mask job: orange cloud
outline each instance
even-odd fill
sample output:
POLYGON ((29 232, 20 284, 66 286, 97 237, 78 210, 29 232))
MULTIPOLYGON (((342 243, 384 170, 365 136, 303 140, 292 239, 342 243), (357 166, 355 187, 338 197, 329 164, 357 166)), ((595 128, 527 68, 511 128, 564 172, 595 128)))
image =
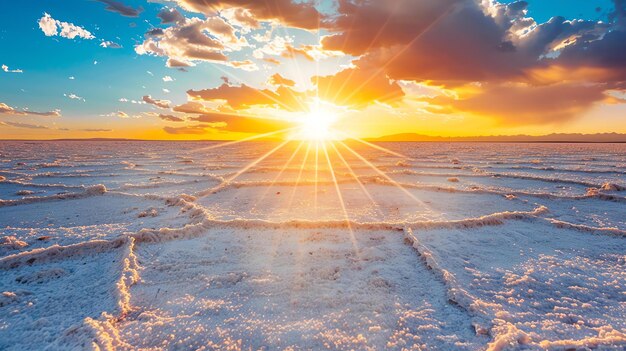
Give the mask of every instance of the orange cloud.
POLYGON ((590 109, 596 103, 608 98, 604 93, 604 87, 600 85, 588 85, 565 83, 542 86, 487 84, 467 96, 461 96, 457 99, 449 96, 442 96, 422 99, 432 105, 426 108, 433 113, 466 113, 493 118, 501 124, 510 126, 523 125, 529 125, 564 122, 573 118, 590 109))
POLYGON ((301 93, 284 86, 280 86, 275 92, 267 89, 259 89, 253 88, 244 84, 240 86, 234 86, 224 83, 220 87, 195 91, 190 89, 187 93, 190 97, 207 101, 216 100, 225 100, 229 106, 234 109, 238 110, 260 105, 265 106, 272 106, 289 111, 297 111, 302 109, 303 101, 306 97, 306 93, 301 93))
POLYGON ((212 114, 206 114, 190 118, 192 120, 204 123, 217 124, 224 124, 218 128, 222 131, 245 133, 267 133, 281 130, 289 128, 293 126, 290 122, 264 118, 248 117, 233 115, 214 113, 212 114))
POLYGON ((275 86, 284 86, 291 87, 295 86, 295 81, 285 78, 276 72, 274 75, 270 76, 269 80, 268 78, 268 83, 275 86))
POLYGON ((342 71, 332 76, 317 77, 313 77, 312 80, 317 86, 320 98, 338 105, 353 106, 364 106, 375 101, 384 102, 396 101, 403 97, 404 93, 401 87, 396 83, 391 81, 385 76, 384 72, 374 69, 351 68, 342 71))

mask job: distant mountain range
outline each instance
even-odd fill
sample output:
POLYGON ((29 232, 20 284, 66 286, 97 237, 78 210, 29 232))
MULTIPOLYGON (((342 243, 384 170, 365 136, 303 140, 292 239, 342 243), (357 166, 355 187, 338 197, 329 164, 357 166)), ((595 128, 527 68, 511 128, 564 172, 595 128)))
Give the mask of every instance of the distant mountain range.
POLYGON ((423 135, 412 133, 404 133, 400 134, 389 135, 376 138, 368 138, 367 141, 374 142, 384 142, 386 141, 407 142, 411 141, 416 142, 562 142, 585 143, 626 143, 626 134, 614 133, 582 134, 573 133, 569 134, 563 133, 557 133, 539 136, 521 135, 482 136, 456 137, 447 137, 423 135))

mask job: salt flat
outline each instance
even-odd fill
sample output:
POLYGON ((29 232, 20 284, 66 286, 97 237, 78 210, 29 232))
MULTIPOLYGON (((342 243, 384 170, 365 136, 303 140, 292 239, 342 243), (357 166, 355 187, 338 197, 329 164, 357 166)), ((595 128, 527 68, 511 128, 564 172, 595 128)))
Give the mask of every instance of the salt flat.
POLYGON ((506 144, 380 143, 394 154, 360 144, 330 145, 316 149, 293 143, 268 156, 277 143, 253 142, 217 147, 217 142, 0 142, 0 349, 14 350, 31 349, 269 349, 562 350, 591 349, 622 350, 626 345, 626 145, 616 144, 506 144))

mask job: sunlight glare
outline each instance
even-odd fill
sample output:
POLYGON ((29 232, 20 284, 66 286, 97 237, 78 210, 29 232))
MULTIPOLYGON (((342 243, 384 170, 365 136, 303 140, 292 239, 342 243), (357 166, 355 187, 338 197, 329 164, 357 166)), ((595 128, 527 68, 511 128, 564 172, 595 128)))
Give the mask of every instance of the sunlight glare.
POLYGON ((294 139, 313 141, 321 141, 334 140, 338 138, 337 134, 333 129, 334 124, 338 121, 338 114, 319 100, 310 105, 309 111, 303 115, 301 119, 299 120, 300 126, 298 130, 294 135, 294 139))

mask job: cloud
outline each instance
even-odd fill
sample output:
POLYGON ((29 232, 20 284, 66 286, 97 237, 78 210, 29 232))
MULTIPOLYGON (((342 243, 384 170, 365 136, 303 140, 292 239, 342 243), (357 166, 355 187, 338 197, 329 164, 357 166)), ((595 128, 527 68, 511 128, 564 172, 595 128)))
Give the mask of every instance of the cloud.
POLYGON ((322 99, 340 105, 345 105, 357 107, 363 107, 376 101, 381 102, 391 102, 396 101, 403 97, 404 93, 401 87, 396 83, 390 81, 384 73, 376 69, 348 68, 332 76, 314 77, 312 79, 318 87, 318 96, 322 99))
POLYGON ((206 134, 211 132, 215 132, 210 125, 197 124, 199 125, 186 126, 180 127, 173 127, 167 126, 162 129, 169 134, 179 135, 180 134, 190 134, 197 135, 206 134))
POLYGON ((67 22, 63 22, 53 19, 48 13, 44 13, 43 17, 38 20, 39 27, 46 36, 60 36, 69 39, 73 39, 77 37, 90 40, 96 38, 89 31, 83 28, 67 22))
POLYGON ((572 119, 593 107, 595 103, 608 99, 604 92, 604 87, 600 85, 561 83, 552 85, 538 86, 533 86, 514 84, 488 84, 470 93, 466 96, 454 97, 441 95, 433 98, 427 98, 423 100, 434 106, 426 107, 435 113, 467 113, 494 119, 501 125, 514 126, 564 122, 572 119))
POLYGON ((214 15, 222 11, 234 8, 240 11, 234 14, 240 24, 253 25, 259 21, 274 21, 292 27, 307 29, 316 29, 325 25, 325 16, 318 12, 313 1, 272 0, 268 1, 248 0, 176 0, 179 6, 186 10, 205 14, 206 15, 214 15))
POLYGON ((261 24, 253 15, 248 9, 242 8, 226 8, 221 11, 220 15, 225 18, 230 22, 228 23, 233 23, 234 25, 248 29, 256 29, 260 28, 261 24))
POLYGON ((170 76, 167 75, 165 76, 161 79, 165 82, 171 82, 175 80, 170 76))
POLYGON ((507 4, 494 1, 456 0, 410 0, 366 1, 340 0, 337 9, 338 15, 328 21, 328 34, 321 39, 322 49, 343 52, 357 57, 350 68, 333 75, 316 79, 321 98, 355 107, 366 101, 402 101, 404 95, 395 81, 402 80, 450 89, 453 95, 427 99, 431 113, 462 113, 486 116, 506 125, 543 124, 572 120, 598 103, 607 102, 607 91, 626 89, 626 51, 623 44, 626 40, 626 25, 624 19, 624 0, 614 0, 615 8, 609 23, 585 20, 568 20, 557 16, 544 23, 538 23, 528 16, 527 1, 518 1, 507 4))
POLYGON ((270 76, 269 80, 268 78, 268 83, 275 86, 281 86, 294 87, 295 85, 295 81, 285 78, 276 72, 274 75, 270 76))
POLYGON ((301 110, 303 106, 303 101, 308 94, 295 91, 285 86, 281 86, 274 91, 266 89, 257 89, 243 84, 240 86, 233 86, 225 83, 216 88, 200 90, 190 90, 186 93, 193 98, 206 101, 217 100, 224 100, 232 108, 236 110, 248 108, 254 106, 273 106, 284 110, 291 111, 301 110))
POLYGON ((132 117, 125 112, 120 110, 106 114, 101 115, 99 116, 106 117, 116 117, 124 119, 126 119, 132 117))
POLYGON ((91 132, 111 132, 114 130, 110 129, 94 128, 88 128, 84 129, 80 129, 80 131, 91 132))
POLYGON ((4 72, 11 73, 23 73, 23 70, 19 69, 9 69, 9 67, 8 66, 3 64, 1 67, 4 72))
POLYGON ((202 104, 203 103, 192 101, 190 101, 183 104, 173 107, 173 111, 191 114, 201 114, 210 113, 214 112, 214 111, 208 108, 202 104))
POLYGON ((70 98, 68 99, 79 100, 85 102, 85 100, 84 98, 77 95, 73 93, 66 93, 68 94, 63 94, 64 96, 70 98))
POLYGON ((31 111, 27 109, 17 110, 10 106, 5 103, 0 102, 0 115, 31 115, 42 116, 57 117, 61 116, 60 110, 55 110, 47 112, 41 112, 31 111))
POLYGON ((224 63, 227 65, 232 67, 241 69, 245 71, 256 71, 258 70, 258 66, 253 61, 249 60, 245 60, 241 61, 231 61, 224 63))
POLYGON ((0 125, 3 125, 17 128, 38 129, 50 129, 49 127, 41 125, 37 125, 25 123, 14 122, 6 121, 4 122, 0 121, 0 125))
POLYGON ((139 100, 129 99, 123 97, 118 99, 119 102, 137 104, 142 105, 147 103, 144 101, 139 100))
POLYGON ((151 104, 160 108, 165 109, 169 108, 171 103, 169 100, 163 100, 153 99, 150 95, 146 95, 141 99, 146 103, 151 104))
POLYGON ((218 63, 226 63, 228 59, 224 52, 230 52, 239 51, 248 44, 244 36, 239 37, 234 27, 220 17, 213 16, 204 20, 197 18, 191 18, 178 21, 175 25, 160 31, 151 30, 147 32, 145 41, 134 48, 139 55, 154 55, 168 58, 167 67, 183 67, 192 66, 199 61, 218 63))
POLYGON ((174 122, 182 122, 186 120, 184 119, 173 115, 167 114, 159 114, 157 117, 165 121, 174 122))
POLYGON ((107 5, 105 9, 108 11, 114 12, 126 17, 138 17, 141 12, 144 12, 142 7, 135 9, 132 7, 128 6, 123 3, 118 1, 108 0, 95 0, 102 3, 107 5))
MULTIPOLYGON (((364 109, 374 104, 407 110, 417 100, 421 106, 408 114, 428 113, 440 115, 455 114, 489 118, 501 125, 515 126, 560 123, 572 120, 595 106, 609 101, 608 92, 626 90, 626 5, 624 0, 615 0, 608 21, 570 20, 556 16, 541 24, 530 17, 527 1, 502 2, 493 0, 338 0, 330 15, 320 15, 313 1, 283 0, 260 1, 250 0, 174 0, 183 10, 205 14, 203 18, 186 18, 176 9, 165 8, 157 15, 168 28, 154 28, 146 32, 144 41, 135 48, 137 53, 167 58, 167 67, 187 67, 203 62, 218 63, 246 70, 273 68, 260 60, 277 65, 288 60, 315 61, 348 54, 354 59, 337 72, 311 78, 313 90, 295 91, 295 82, 276 73, 268 79, 269 89, 226 83, 214 88, 186 91, 192 101, 172 108, 176 112, 204 115, 203 119, 192 117, 199 122, 212 123, 218 118, 247 118, 259 109, 278 109, 284 111, 304 111, 313 96, 352 109, 364 109), (297 34, 275 35, 280 26, 323 30, 318 43, 303 42, 297 34), (409 91, 409 83, 429 88, 437 92, 420 95, 419 90, 409 91), (250 50, 253 54, 249 60, 245 56, 250 50)), ((198 124, 197 128, 216 128, 198 124)))
POLYGON ((109 41, 102 41, 99 45, 104 48, 107 48, 118 49, 123 47, 119 44, 115 42, 109 41))
POLYGON ((173 8, 163 8, 157 15, 161 20, 162 25, 163 24, 168 24, 173 23, 182 22, 186 19, 185 18, 179 11, 173 8))
POLYGON ((236 115, 217 113, 213 113, 209 114, 205 114, 195 117, 190 118, 190 120, 211 124, 221 131, 244 133, 269 133, 293 127, 293 124, 285 121, 265 118, 248 117, 236 115))

